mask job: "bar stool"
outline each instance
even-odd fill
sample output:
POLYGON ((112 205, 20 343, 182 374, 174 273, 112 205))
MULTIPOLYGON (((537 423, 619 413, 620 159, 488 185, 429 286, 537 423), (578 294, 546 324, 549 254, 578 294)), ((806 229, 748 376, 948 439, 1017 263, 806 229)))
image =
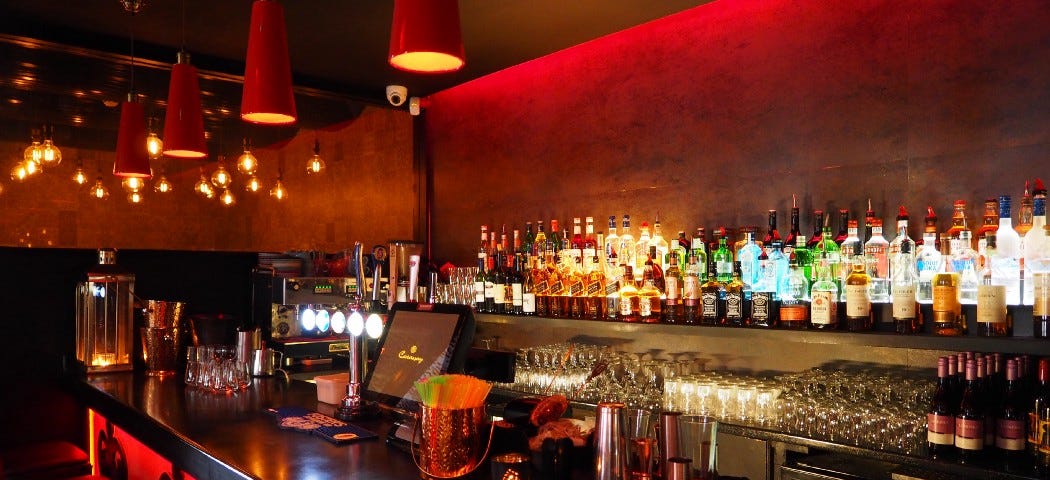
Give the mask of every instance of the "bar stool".
POLYGON ((88 456, 83 450, 67 441, 47 441, 13 447, 0 452, 0 477, 10 480, 17 479, 59 479, 91 475, 91 467, 88 456))

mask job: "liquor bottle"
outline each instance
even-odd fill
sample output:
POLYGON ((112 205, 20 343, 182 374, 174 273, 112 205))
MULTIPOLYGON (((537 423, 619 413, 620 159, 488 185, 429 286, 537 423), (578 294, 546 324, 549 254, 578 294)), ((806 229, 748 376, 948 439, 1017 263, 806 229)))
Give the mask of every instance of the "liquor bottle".
POLYGON ((776 258, 783 258, 781 241, 774 241, 770 249, 771 256, 764 250, 759 258, 759 263, 757 279, 752 288, 751 297, 751 310, 752 326, 770 328, 776 326, 779 308, 776 291, 779 284, 778 279, 778 267, 776 258))
POLYGON ((488 229, 487 225, 481 225, 481 238, 479 247, 477 251, 477 258, 485 262, 486 268, 488 264, 489 247, 488 240, 488 229))
MULTIPOLYGON (((799 209, 797 206, 797 201, 795 195, 792 195, 793 203, 790 220, 790 228, 789 232, 781 244, 784 245, 792 245, 792 250, 797 242, 797 238, 804 235, 800 232, 799 221, 799 209)), ((768 250, 771 246, 771 242, 766 244, 768 250)))
POLYGON ((563 294, 563 309, 567 314, 567 318, 585 318, 585 310, 586 288, 585 286, 586 278, 579 264, 571 263, 566 266, 566 272, 563 276, 563 282, 568 278, 568 283, 565 287, 563 294))
POLYGON ((477 271, 473 280, 474 304, 475 311, 479 313, 488 313, 486 301, 486 284, 487 280, 486 263, 486 258, 479 254, 477 261, 477 271))
POLYGON ((676 241, 672 243, 669 251, 667 255, 667 259, 666 263, 670 264, 670 254, 674 253, 678 259, 679 270, 684 272, 687 264, 691 242, 686 236, 685 232, 680 230, 678 233, 676 241))
POLYGON ((671 251, 669 255, 668 267, 664 274, 664 302, 662 312, 664 322, 673 324, 682 323, 683 319, 682 313, 683 305, 682 299, 683 295, 683 279, 681 271, 679 268, 678 255, 677 251, 671 251))
POLYGON ((923 243, 925 242, 926 234, 928 233, 932 233, 936 240, 934 244, 935 248, 939 245, 939 240, 940 238, 937 232, 937 222, 938 218, 935 213, 932 206, 928 205, 927 209, 927 213, 924 219, 924 226, 923 237, 919 240, 923 243))
POLYGON ((606 274, 605 297, 605 305, 604 309, 605 315, 605 320, 612 321, 616 321, 620 312, 620 299, 619 292, 622 284, 623 276, 623 266, 618 264, 615 268, 611 268, 606 274))
POLYGON ((928 207, 927 226, 924 230, 922 242, 916 253, 916 268, 918 273, 917 300, 922 304, 928 304, 933 302, 933 292, 932 283, 941 263, 941 254, 938 248, 935 220, 931 231, 929 219, 933 212, 932 207, 928 207))
POLYGON ((992 265, 993 283, 1006 286, 1006 300, 1008 305, 1020 305, 1020 262, 1021 252, 1020 237, 1012 227, 1011 208, 1011 198, 1007 195, 1000 195, 999 200, 999 227, 996 231, 996 256, 988 259, 992 265))
POLYGON ((486 282, 486 304, 490 313, 501 314, 505 313, 504 306, 506 289, 505 284, 505 275, 501 263, 502 257, 502 253, 497 251, 494 257, 493 267, 489 272, 486 282))
MULTIPOLYGON (((783 278, 787 276, 789 272, 789 255, 785 254, 782 246, 775 241, 773 247, 768 255, 768 260, 774 269, 775 278, 773 279, 771 287, 774 291, 778 291, 783 278)), ((807 256, 812 257, 810 248, 802 248, 802 253, 807 256)), ((801 244, 800 237, 796 237, 796 246, 801 244)))
POLYGON ((564 308, 567 301, 563 301, 567 294, 566 288, 571 281, 565 277, 566 271, 563 265, 556 261, 553 255, 547 265, 547 287, 546 300, 547 316, 553 318, 568 318, 569 312, 564 308))
POLYGON ((1033 225, 1023 238, 1022 255, 1025 261, 1023 303, 1027 305, 1033 304, 1034 298, 1034 274, 1041 272, 1050 272, 1050 258, 1044 258, 1041 252, 1045 247, 1046 242, 1045 238, 1046 212, 1045 214, 1046 190, 1040 179, 1036 179, 1036 183, 1033 201, 1033 225))
POLYGON ((639 292, 635 285, 632 265, 624 265, 624 275, 620 283, 619 298, 620 296, 619 313, 619 320, 623 322, 636 323, 640 321, 639 312, 639 292))
POLYGON ((768 216, 767 231, 762 241, 763 248, 771 246, 772 242, 782 240, 777 228, 777 211, 771 208, 768 212, 768 216))
POLYGON ((617 253, 621 265, 630 265, 633 270, 636 266, 636 249, 637 245, 633 236, 630 232, 630 216, 626 214, 623 216, 622 231, 620 234, 620 247, 617 253))
POLYGON ((536 220, 537 232, 533 242, 532 255, 538 259, 543 257, 546 250, 547 240, 544 230, 544 224, 542 220, 536 220))
POLYGON ((956 415, 955 434, 955 445, 958 451, 960 461, 964 463, 971 462, 982 455, 985 437, 984 431, 985 413, 981 402, 976 370, 977 366, 975 360, 968 360, 966 364, 966 383, 964 387, 961 401, 956 415))
MULTIPOLYGON (((813 233, 806 244, 807 248, 813 249, 822 238, 822 232, 825 225, 825 218, 824 211, 819 209, 813 211, 813 233)), ((785 254, 788 254, 787 250, 785 248, 785 254)))
POLYGON ((848 232, 849 212, 847 209, 839 209, 839 229, 834 239, 837 244, 841 245, 845 240, 848 236, 848 232))
POLYGON ((705 234, 705 229, 699 226, 696 230, 696 234, 690 241, 690 255, 697 257, 697 262, 700 272, 700 278, 702 281, 706 281, 706 266, 708 261, 708 257, 705 234))
POLYGON ((712 258, 715 268, 715 276, 718 282, 727 283, 732 280, 733 270, 733 253, 729 250, 725 236, 718 238, 718 249, 713 253, 712 258))
POLYGON ((584 264, 583 259, 583 247, 584 239, 582 229, 581 219, 578 217, 573 217, 573 233, 570 242, 565 247, 567 251, 567 256, 573 260, 576 270, 581 270, 584 264))
MULTIPOLYGON (((754 239, 754 234, 750 232, 745 232, 745 244, 739 251, 736 257, 741 267, 741 280, 753 290, 754 284, 756 283, 758 275, 759 259, 763 252, 762 248, 758 246, 754 239)), ((775 211, 771 214, 775 219, 775 211)))
POLYGON ((913 250, 915 247, 913 243, 902 243, 901 248, 891 269, 893 273, 891 287, 892 315, 896 332, 903 334, 920 333, 922 326, 922 319, 921 310, 916 299, 916 290, 918 278, 915 266, 913 250))
POLYGON ((749 317, 746 307, 745 288, 746 284, 742 280, 742 268, 740 262, 734 262, 734 269, 732 279, 724 286, 725 294, 725 310, 726 324, 730 326, 746 326, 749 319, 749 317))
POLYGON ((782 281, 778 291, 780 302, 779 316, 781 328, 790 329, 806 329, 809 316, 809 282, 806 278, 801 267, 798 263, 798 246, 789 260, 789 273, 782 281))
POLYGON ((814 278, 813 271, 813 261, 815 252, 822 251, 826 244, 817 243, 819 244, 812 250, 804 246, 801 239, 797 239, 795 248, 792 254, 794 256, 803 276, 808 282, 812 282, 814 278))
POLYGON ((597 249, 590 249, 591 256, 589 261, 590 265, 585 278, 584 307, 584 318, 595 320, 601 320, 605 316, 603 315, 606 302, 606 279, 602 265, 602 261, 597 249))
POLYGON ((649 247, 655 247, 656 255, 653 260, 655 262, 661 266, 662 270, 666 271, 668 267, 668 260, 667 255, 670 249, 670 245, 662 235, 662 229, 658 214, 654 222, 652 236, 649 242, 649 247))
POLYGON ((872 207, 871 200, 869 197, 867 200, 867 209, 865 213, 864 236, 862 240, 865 241, 871 238, 872 234, 873 221, 875 218, 875 213, 872 207))
MULTIPOLYGON (((586 220, 584 236, 582 244, 582 254, 585 267, 583 272, 588 274, 592 267, 588 265, 592 258, 596 256, 599 248, 599 243, 595 235, 594 224, 593 217, 586 217, 586 220)), ((597 266, 601 269, 601 264, 597 266)))
POLYGON ((993 399, 991 395, 999 393, 992 391, 992 383, 989 366, 991 362, 991 356, 981 356, 976 357, 977 369, 976 369, 978 385, 978 402, 984 413, 984 444, 987 448, 991 449, 995 443, 995 427, 996 421, 995 414, 995 404, 998 403, 998 398, 993 399))
POLYGON ((992 284, 991 273, 986 270, 982 282, 977 289, 977 303, 976 312, 977 332, 978 336, 1012 336, 1012 315, 1008 313, 1005 297, 1005 286, 992 284))
POLYGON ((844 287, 845 291, 845 303, 846 313, 845 318, 847 331, 855 332, 872 330, 874 324, 870 295, 871 279, 863 263, 854 261, 850 274, 846 279, 844 287))
POLYGON ((864 246, 864 260, 870 279, 870 301, 876 303, 886 303, 890 300, 888 250, 889 244, 882 235, 882 219, 873 219, 870 234, 864 246))
POLYGON ((990 198, 985 200, 984 205, 984 211, 982 217, 982 224, 975 234, 977 239, 978 246, 977 250, 981 258, 985 258, 985 249, 986 245, 985 236, 989 233, 994 233, 998 230, 999 216, 998 218, 999 208, 998 199, 990 198))
POLYGON ((620 238, 617 234, 617 224, 615 215, 610 215, 608 225, 609 229, 604 241, 604 250, 607 267, 605 272, 608 278, 611 269, 615 268, 619 265, 618 252, 620 245, 620 238))
MULTIPOLYGON (((953 214, 951 218, 951 225, 947 231, 944 234, 950 238, 956 239, 959 238, 959 233, 964 230, 967 230, 966 215, 966 204, 965 200, 956 200, 953 205, 953 214)), ((970 248, 974 248, 972 244, 970 248)))
POLYGON ((1015 229, 1019 236, 1023 238, 1034 225, 1034 203, 1029 189, 1030 183, 1026 180, 1023 196, 1018 211, 1018 223, 1015 229))
POLYGON ((690 255, 683 279, 683 286, 682 305, 683 317, 682 322, 686 324, 692 325, 700 323, 700 312, 701 300, 700 289, 701 283, 700 270, 700 266, 696 255, 690 255))
POLYGON ((656 287, 653 275, 654 269, 647 269, 643 271, 642 287, 638 289, 637 299, 638 301, 638 318, 641 323, 659 323, 661 319, 661 291, 656 287))
POLYGON ((1037 464, 1045 464, 1045 460, 1050 456, 1050 429, 1050 379, 1050 358, 1041 358, 1038 364, 1037 383, 1032 387, 1028 412, 1027 449, 1032 456, 1037 460, 1037 464))
POLYGON ((841 292, 841 300, 845 302, 845 296, 846 292, 844 287, 846 278, 852 273, 854 264, 859 264, 864 265, 863 246, 858 235, 858 222, 855 220, 849 220, 847 224, 847 236, 840 246, 840 260, 841 264, 839 274, 839 280, 843 288, 841 292))
POLYGON ((523 312, 523 278, 521 274, 521 264, 519 255, 509 255, 507 263, 507 289, 505 301, 505 314, 521 315, 523 312))
MULTIPOLYGON (((713 254, 707 266, 707 281, 701 285, 700 289, 701 303, 701 308, 700 323, 706 325, 718 325, 724 317, 724 305, 721 301, 722 282, 719 281, 716 271, 716 261, 713 254)), ((725 246, 724 241, 719 244, 725 246)))
POLYGON ((529 316, 535 316, 537 313, 537 305, 535 289, 535 270, 534 266, 536 262, 527 262, 522 271, 522 315, 529 316))
MULTIPOLYGON (((954 390, 949 372, 949 357, 939 357, 937 368, 937 385, 927 415, 927 444, 930 455, 934 458, 951 458, 955 453, 954 445, 956 405, 958 404, 953 395, 954 390)), ((950 360, 954 365, 954 357, 950 360)))
POLYGON ((817 279, 812 286, 810 297, 810 312, 809 327, 814 329, 833 330, 838 327, 838 318, 837 307, 839 296, 838 287, 832 278, 829 258, 825 252, 819 252, 817 258, 816 273, 817 279))
POLYGON ((536 259, 536 267, 533 271, 533 291, 535 296, 536 308, 536 316, 545 317, 550 317, 549 304, 549 297, 550 283, 549 272, 547 267, 550 256, 542 255, 536 259))
POLYGON ((520 251, 527 257, 527 265, 531 265, 535 239, 535 233, 533 229, 533 223, 530 221, 526 221, 526 232, 522 240, 520 251))
POLYGON ((999 451, 1009 459, 1018 455, 1026 450, 1026 426, 1028 419, 1028 408, 1023 398, 1017 373, 1017 366, 1015 361, 1011 359, 1006 361, 1006 383, 1004 392, 996 414, 996 425, 995 444, 999 451))
POLYGON ((959 282, 960 302, 964 304, 976 304, 977 300, 979 279, 978 266, 979 261, 977 252, 970 247, 971 243, 970 233, 967 229, 959 232, 958 238, 949 241, 954 245, 951 251, 950 259, 954 271, 960 274, 959 282))
POLYGON ((887 251, 887 255, 889 267, 889 275, 892 279, 894 275, 894 269, 897 264, 897 257, 900 253, 904 244, 908 244, 912 247, 910 251, 915 253, 914 242, 909 236, 908 231, 909 216, 903 204, 899 209, 896 219, 896 235, 889 245, 887 251))
MULTIPOLYGON (((843 263, 843 257, 840 245, 834 241, 831 235, 830 227, 824 226, 822 230, 822 238, 815 247, 811 255, 815 256, 818 252, 824 255, 829 264, 829 271, 833 281, 835 281, 839 289, 841 295, 843 281, 848 272, 843 270, 846 266, 843 263)), ((814 279, 811 274, 810 280, 814 279)))
POLYGON ((640 233, 636 241, 635 248, 635 273, 641 273, 649 254, 649 247, 652 239, 650 233, 648 223, 643 221, 640 228, 640 233))
POLYGON ((1031 261, 1032 265, 1033 305, 1033 335, 1038 338, 1050 338, 1050 225, 1042 227, 1044 234, 1039 251, 1033 252, 1031 261))
POLYGON ((933 333, 937 335, 953 336, 962 334, 965 325, 959 300, 959 274, 953 271, 947 254, 949 239, 942 239, 941 265, 932 280, 932 297, 933 333))

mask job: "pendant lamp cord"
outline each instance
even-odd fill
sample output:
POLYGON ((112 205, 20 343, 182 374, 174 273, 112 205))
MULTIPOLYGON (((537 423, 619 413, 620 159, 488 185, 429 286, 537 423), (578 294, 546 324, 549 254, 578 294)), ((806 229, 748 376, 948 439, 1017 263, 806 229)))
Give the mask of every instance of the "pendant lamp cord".
POLYGON ((181 2, 181 48, 184 52, 186 49, 186 4, 185 0, 181 2))
POLYGON ((131 24, 129 28, 130 34, 130 51, 131 55, 130 70, 130 90, 133 95, 134 93, 134 79, 135 59, 134 44, 135 46, 134 37, 134 22, 135 14, 131 13, 132 19, 131 24))

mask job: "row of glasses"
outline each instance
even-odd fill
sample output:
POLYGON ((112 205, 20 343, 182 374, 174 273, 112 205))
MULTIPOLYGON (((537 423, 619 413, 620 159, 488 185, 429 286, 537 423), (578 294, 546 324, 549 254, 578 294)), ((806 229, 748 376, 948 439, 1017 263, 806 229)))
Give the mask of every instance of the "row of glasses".
POLYGON ((478 271, 478 267, 454 267, 449 273, 449 283, 439 283, 435 285, 435 295, 437 303, 449 304, 474 305, 474 279, 478 271))
POLYGON ((229 394, 247 389, 251 382, 250 369, 247 359, 238 357, 235 347, 230 345, 187 346, 187 366, 185 376, 185 381, 188 386, 195 387, 207 392, 229 394))

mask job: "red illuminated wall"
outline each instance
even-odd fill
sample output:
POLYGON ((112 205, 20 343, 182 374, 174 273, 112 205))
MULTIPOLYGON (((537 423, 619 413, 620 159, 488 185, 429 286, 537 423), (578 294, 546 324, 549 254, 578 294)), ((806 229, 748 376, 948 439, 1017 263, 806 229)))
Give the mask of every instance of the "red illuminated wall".
POLYGON ((918 214, 933 203, 945 224, 954 198, 969 200, 974 219, 983 198, 1001 193, 1021 195, 1025 177, 1050 177, 1050 8, 1045 0, 990 1, 816 0, 721 0, 699 7, 524 64, 434 95, 426 123, 429 151, 435 164, 434 257, 469 265, 479 223, 522 225, 528 220, 594 215, 603 231, 607 215, 631 213, 637 224, 658 214, 669 233, 703 226, 763 224, 766 209, 777 208, 785 224, 792 193, 798 194, 802 209, 847 207, 860 216, 870 196, 879 215, 891 221, 900 202, 918 214))

